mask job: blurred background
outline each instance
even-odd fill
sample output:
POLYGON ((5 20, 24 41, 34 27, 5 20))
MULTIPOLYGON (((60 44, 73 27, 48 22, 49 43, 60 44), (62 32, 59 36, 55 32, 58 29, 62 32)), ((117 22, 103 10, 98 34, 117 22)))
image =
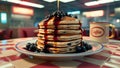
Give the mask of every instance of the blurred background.
MULTIPOLYGON (((1 40, 6 39, 16 38, 21 37, 31 37, 36 36, 37 32, 35 31, 37 28, 37 24, 49 14, 50 14, 57 10, 57 4, 56 0, 0 0, 0 38, 1 40)), ((60 0, 60 10, 61 10, 73 16, 73 17, 77 17, 80 21, 81 20, 83 31, 83 35, 85 36, 89 36, 89 28, 90 22, 95 21, 104 22, 108 22, 113 26, 115 27, 115 36, 112 38, 119 40, 120 34, 120 0, 60 0)))

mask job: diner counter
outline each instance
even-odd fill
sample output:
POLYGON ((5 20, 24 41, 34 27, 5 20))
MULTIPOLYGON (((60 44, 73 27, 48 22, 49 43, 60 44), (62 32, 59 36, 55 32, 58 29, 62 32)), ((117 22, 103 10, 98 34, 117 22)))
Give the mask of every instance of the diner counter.
MULTIPOLYGON (((98 53, 87 56, 85 56, 81 58, 76 60, 64 61, 48 61, 42 60, 35 58, 37 59, 33 59, 29 57, 26 55, 20 53, 15 50, 15 48, 14 48, 17 43, 22 41, 35 39, 35 37, 30 37, 26 38, 20 38, 5 40, 0 40, 0 68, 112 68, 110 67, 115 68, 120 68, 120 41, 116 40, 108 40, 110 41, 109 44, 105 44, 104 46, 104 50, 98 53)), ((89 40, 89 37, 85 37, 82 39, 86 39, 89 40)))

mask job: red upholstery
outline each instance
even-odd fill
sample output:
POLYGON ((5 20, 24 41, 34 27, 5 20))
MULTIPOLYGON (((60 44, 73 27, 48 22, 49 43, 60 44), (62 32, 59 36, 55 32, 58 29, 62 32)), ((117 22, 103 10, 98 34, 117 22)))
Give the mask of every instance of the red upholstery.
POLYGON ((19 37, 33 37, 37 36, 35 32, 34 31, 34 30, 38 29, 34 27, 30 27, 28 28, 18 28, 18 31, 19 37))
POLYGON ((0 30, 0 40, 4 39, 3 38, 4 32, 4 30, 0 30))
POLYGON ((3 39, 8 39, 12 38, 13 31, 10 29, 6 29, 4 32, 3 39))

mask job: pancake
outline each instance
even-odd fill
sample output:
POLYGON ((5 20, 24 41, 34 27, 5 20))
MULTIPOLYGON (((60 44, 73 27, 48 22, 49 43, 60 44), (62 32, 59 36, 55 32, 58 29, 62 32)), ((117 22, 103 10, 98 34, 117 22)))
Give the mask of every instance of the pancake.
POLYGON ((47 17, 38 24, 38 32, 37 36, 38 36, 37 44, 37 48, 39 49, 43 49, 44 52, 49 51, 51 53, 56 53, 54 54, 58 53, 56 54, 61 53, 71 53, 76 52, 76 48, 77 46, 81 46, 82 44, 81 45, 82 39, 82 33, 81 24, 80 20, 77 19, 64 14, 65 13, 61 14, 63 12, 57 11, 51 15, 47 17))
MULTIPOLYGON (((58 25, 81 25, 80 21, 75 18, 65 16, 65 17, 62 18, 58 25)), ((55 17, 54 17, 48 21, 47 25, 54 25, 54 21, 55 17)), ((44 26, 44 23, 43 22, 47 19, 43 20, 39 23, 39 26, 44 26)))
MULTIPOLYGON (((62 29, 67 30, 76 30, 80 29, 81 25, 59 25, 57 28, 57 29, 62 30, 62 29)), ((46 29, 44 28, 49 29, 55 29, 55 26, 53 25, 49 25, 46 27, 42 25, 43 26, 39 26, 41 30, 42 29, 46 29)))
MULTIPOLYGON (((75 52, 76 51, 75 47, 77 46, 75 45, 73 46, 61 47, 48 47, 47 50, 51 53, 56 53, 54 54, 58 53, 56 54, 61 53, 66 53, 75 52)), ((40 43, 38 47, 37 45, 38 49, 43 50, 45 49, 43 44, 40 43)), ((38 42, 37 43, 38 45, 38 42)))
MULTIPOLYGON (((57 38, 56 42, 57 41, 71 41, 77 39, 81 39, 82 37, 82 35, 58 35, 57 38)), ((54 35, 47 35, 47 40, 54 41, 54 35)), ((40 39, 45 40, 44 34, 37 34, 39 40, 40 39)))
MULTIPOLYGON (((57 34, 77 34, 77 35, 82 33, 82 30, 56 30, 57 34)), ((45 32, 45 29, 39 29, 39 33, 43 33, 43 35, 46 31, 46 34, 54 34, 55 32, 55 30, 53 29, 47 29, 45 32)))
POLYGON ((74 41, 63 42, 59 42, 51 41, 47 41, 46 45, 44 42, 44 40, 40 40, 40 38, 37 42, 38 46, 40 45, 40 47, 42 43, 44 46, 47 45, 54 47, 65 47, 69 46, 80 45, 82 39, 72 40, 74 41))
POLYGON ((59 54, 64 53, 71 53, 76 51, 75 47, 76 48, 74 45, 73 47, 69 47, 61 48, 48 48, 49 52, 57 54, 61 53, 59 54))

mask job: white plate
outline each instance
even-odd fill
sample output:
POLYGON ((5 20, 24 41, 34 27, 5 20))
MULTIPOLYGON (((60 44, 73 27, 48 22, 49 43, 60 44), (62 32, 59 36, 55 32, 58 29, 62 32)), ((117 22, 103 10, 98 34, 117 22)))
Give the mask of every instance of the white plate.
POLYGON ((31 43, 35 43, 36 41, 36 39, 32 39, 34 40, 29 40, 17 43, 15 47, 16 50, 21 53, 35 57, 36 57, 47 60, 64 60, 77 59, 81 57, 94 54, 99 52, 103 50, 103 45, 99 43, 92 41, 87 40, 83 40, 83 41, 88 43, 88 44, 92 45, 92 49, 88 51, 80 53, 75 53, 61 54, 57 54, 45 53, 43 52, 39 53, 28 51, 25 49, 23 48, 25 48, 27 43, 30 42, 31 43))

